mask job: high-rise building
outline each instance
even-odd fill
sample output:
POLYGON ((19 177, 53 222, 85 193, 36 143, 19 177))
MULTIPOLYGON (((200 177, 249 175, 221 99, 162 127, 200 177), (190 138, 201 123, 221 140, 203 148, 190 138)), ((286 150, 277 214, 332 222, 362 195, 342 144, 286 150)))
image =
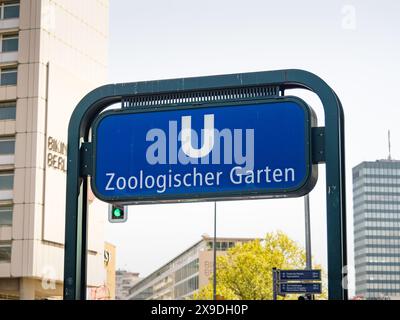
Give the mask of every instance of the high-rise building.
MULTIPOLYGON (((81 98, 92 89, 106 82, 107 71, 108 21, 108 0, 0 0, 0 298, 39 299, 62 295, 64 230, 65 215, 67 128, 71 113, 81 98)), ((104 219, 108 208, 89 194, 89 224, 88 285, 94 287, 103 284, 104 219)))
POLYGON ((373 162, 363 162, 353 168, 353 194, 354 216, 354 239, 356 282, 356 294, 367 299, 386 298, 400 296, 400 161, 390 160, 380 160, 373 162))
MULTIPOLYGON (((179 300, 192 297, 194 293, 209 283, 209 280, 213 273, 213 239, 207 235, 203 235, 201 240, 143 279, 129 289, 129 295, 127 299, 134 300, 179 300)), ((254 238, 217 238, 216 245, 217 255, 225 254, 227 250, 237 244, 254 240, 254 238)))
POLYGON ((133 286, 133 285, 139 281, 140 281, 139 273, 126 271, 127 270, 117 270, 116 273, 116 294, 115 299, 118 300, 126 300, 129 295, 129 291, 133 286))

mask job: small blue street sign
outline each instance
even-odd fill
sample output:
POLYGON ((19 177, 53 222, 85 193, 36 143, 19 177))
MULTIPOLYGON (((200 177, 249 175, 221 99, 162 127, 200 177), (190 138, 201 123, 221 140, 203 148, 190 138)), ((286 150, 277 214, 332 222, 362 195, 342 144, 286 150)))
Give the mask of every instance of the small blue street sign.
POLYGON ((301 100, 294 97, 287 97, 277 99, 234 102, 227 104, 201 105, 173 108, 134 109, 104 112, 94 123, 92 140, 94 147, 92 188, 97 197, 107 202, 143 203, 211 200, 300 196, 306 194, 314 187, 317 177, 316 166, 312 166, 311 151, 311 128, 315 123, 314 112, 301 100))
POLYGON ((319 294, 322 292, 322 288, 321 283, 280 283, 279 286, 279 294, 319 294))
POLYGON ((321 270, 279 270, 279 281, 291 281, 295 280, 304 281, 312 280, 317 281, 321 281, 321 270))

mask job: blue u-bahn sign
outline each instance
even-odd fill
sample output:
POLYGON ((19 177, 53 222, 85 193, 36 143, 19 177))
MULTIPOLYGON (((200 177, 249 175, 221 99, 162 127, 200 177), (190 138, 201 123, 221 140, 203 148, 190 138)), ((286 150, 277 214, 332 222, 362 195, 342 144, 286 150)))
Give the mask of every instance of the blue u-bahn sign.
POLYGON ((94 146, 92 189, 98 198, 110 202, 143 203, 211 200, 300 196, 309 192, 315 184, 317 177, 316 166, 312 166, 311 151, 311 129, 316 123, 314 114, 308 105, 299 98, 291 97, 274 99, 236 102, 221 104, 180 106, 173 108, 131 109, 105 112, 94 122, 92 139, 94 146))

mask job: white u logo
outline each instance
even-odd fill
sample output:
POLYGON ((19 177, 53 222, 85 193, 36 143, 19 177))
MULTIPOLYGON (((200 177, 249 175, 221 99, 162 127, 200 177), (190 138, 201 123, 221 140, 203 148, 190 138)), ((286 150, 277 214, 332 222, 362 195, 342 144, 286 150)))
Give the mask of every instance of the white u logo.
POLYGON ((192 158, 201 158, 206 156, 210 153, 214 146, 214 115, 205 115, 204 117, 203 144, 200 149, 194 148, 193 149, 192 142, 191 116, 182 117, 182 128, 181 132, 182 150, 186 155, 192 158))

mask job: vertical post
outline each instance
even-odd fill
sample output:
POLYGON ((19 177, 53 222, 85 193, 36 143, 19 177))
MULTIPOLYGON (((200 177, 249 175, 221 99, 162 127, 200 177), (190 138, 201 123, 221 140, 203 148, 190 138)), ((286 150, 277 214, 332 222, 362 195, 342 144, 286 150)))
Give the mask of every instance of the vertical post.
POLYGON ((217 235, 216 237, 217 232, 216 230, 217 216, 216 211, 217 213, 216 206, 216 202, 214 202, 214 229, 213 248, 213 300, 216 300, 217 294, 217 283, 216 274, 217 270, 216 263, 217 254, 216 249, 217 235))
POLYGON ((347 287, 343 286, 343 269, 347 264, 346 214, 346 206, 345 167, 344 130, 344 117, 341 105, 339 100, 336 96, 335 104, 339 107, 336 109, 325 108, 325 147, 326 169, 326 177, 327 227, 328 265, 328 295, 330 300, 347 300, 348 296, 347 287))
MULTIPOLYGON (((69 300, 86 300, 86 294, 87 240, 87 196, 88 184, 86 176, 84 179, 79 178, 77 173, 75 181, 76 185, 71 181, 67 181, 67 195, 66 212, 70 214, 66 216, 65 249, 64 274, 64 299, 69 300), (68 192, 69 189, 73 191, 68 192)), ((73 165, 69 163, 71 171, 75 171, 73 165)), ((80 168, 75 168, 78 173, 80 168)))
MULTIPOLYGON (((310 210, 310 205, 309 194, 308 194, 304 197, 305 211, 305 231, 306 251, 306 269, 311 270, 312 268, 312 260, 311 239, 311 231, 310 210)), ((308 294, 309 295, 305 295, 310 299, 308 300, 314 300, 314 295, 308 294)))
POLYGON ((79 249, 77 253, 78 254, 77 263, 77 274, 79 278, 80 286, 76 291, 80 291, 80 300, 86 300, 87 285, 87 234, 88 236, 87 227, 88 221, 87 217, 88 205, 87 197, 88 189, 88 180, 86 176, 83 180, 81 189, 80 200, 82 201, 79 209, 80 217, 80 223, 78 226, 78 247, 79 249))
MULTIPOLYGON (((68 151, 67 180, 66 212, 65 229, 64 277, 64 300, 86 300, 87 262, 87 222, 88 202, 87 198, 88 186, 88 179, 86 176, 82 177, 81 168, 82 152, 86 152, 82 148, 82 144, 84 138, 88 139, 88 133, 80 133, 78 130, 69 128, 68 151)), ((70 126, 76 123, 71 120, 70 126)))
POLYGON ((305 216, 305 239, 306 259, 306 269, 312 270, 312 263, 311 242, 311 238, 310 217, 310 211, 309 194, 308 194, 304 196, 305 216))
POLYGON ((273 268, 272 271, 273 288, 273 300, 277 300, 277 272, 276 268, 273 268))
POLYGON ((327 219, 328 273, 328 291, 329 299, 334 300, 347 300, 347 287, 343 286, 343 269, 347 264, 346 214, 345 154, 345 146, 344 117, 343 108, 339 98, 333 90, 319 77, 311 73, 300 70, 289 70, 285 71, 284 84, 291 83, 289 88, 293 88, 293 82, 298 87, 305 88, 314 92, 318 95, 324 108, 325 122, 324 138, 325 138, 324 150, 326 169, 326 197, 327 219))

